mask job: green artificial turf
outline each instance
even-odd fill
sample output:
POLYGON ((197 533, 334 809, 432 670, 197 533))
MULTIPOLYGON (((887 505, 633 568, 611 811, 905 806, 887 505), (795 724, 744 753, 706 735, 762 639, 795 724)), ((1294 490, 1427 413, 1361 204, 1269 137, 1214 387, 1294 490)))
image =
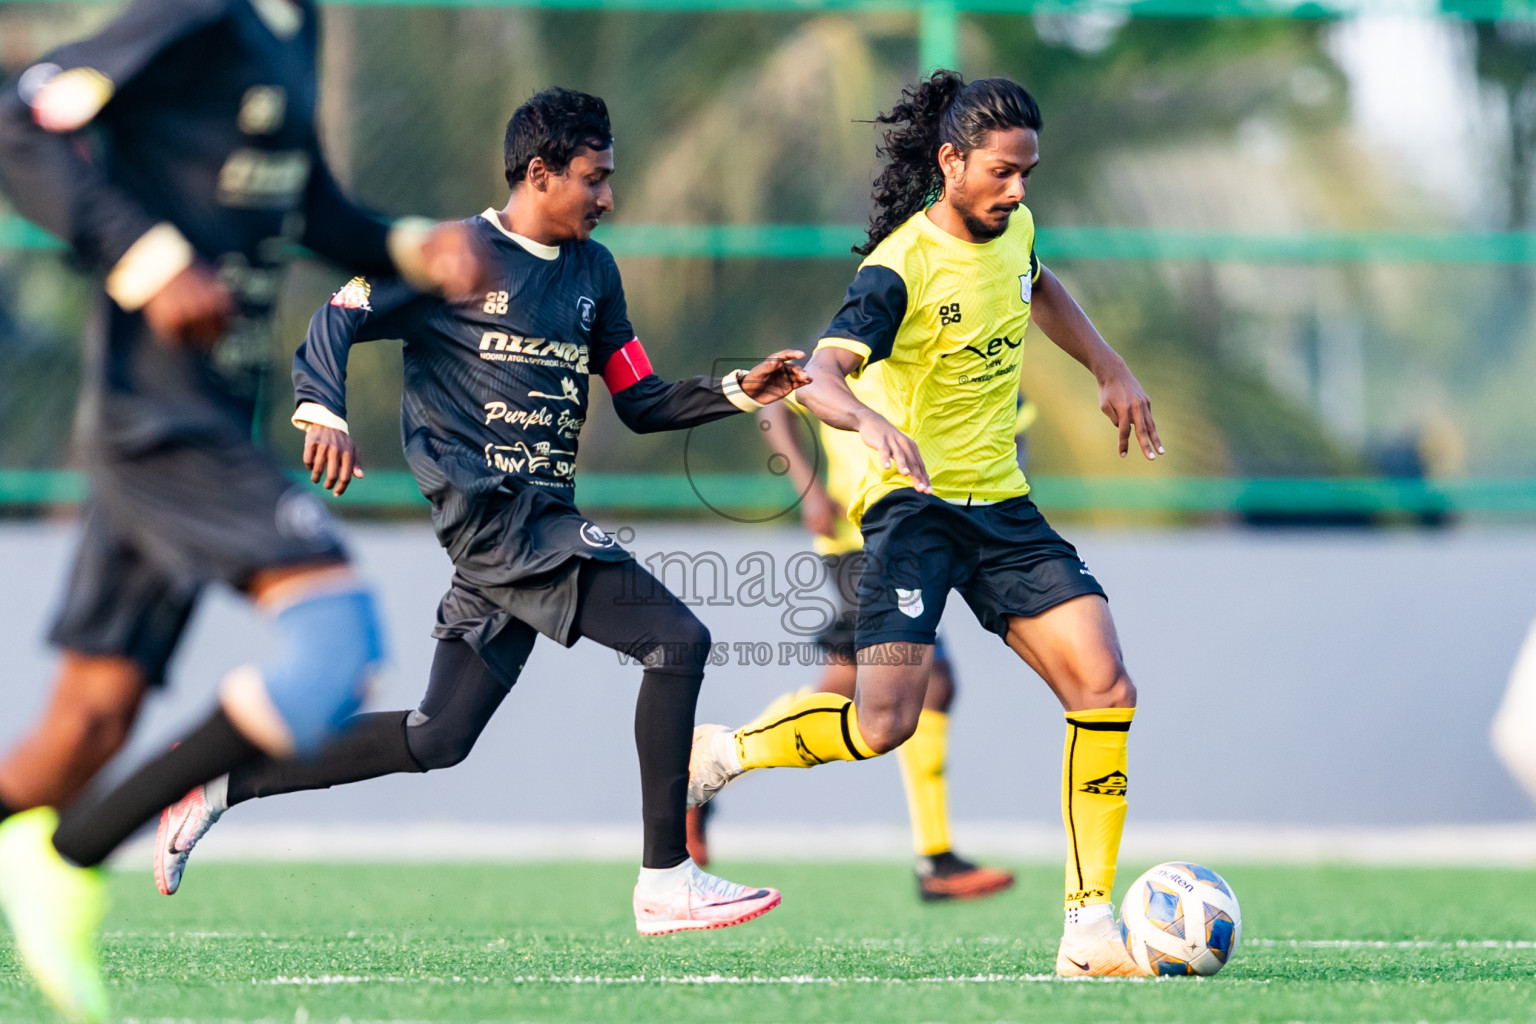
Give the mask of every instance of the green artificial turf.
MULTIPOLYGON (((785 903, 766 917, 735 929, 651 939, 636 936, 629 907, 632 867, 606 864, 487 866, 193 865, 179 896, 160 897, 147 873, 116 873, 103 953, 117 1019, 195 1021, 431 1021, 772 1022, 1225 1021, 1530 1021, 1536 1012, 1536 873, 1507 870, 1231 867, 1223 872, 1243 903, 1244 939, 1232 963, 1217 978, 1063 982, 1050 977, 1059 930, 1060 869, 1025 867, 1015 890, 979 904, 922 905, 915 899, 911 872, 897 864, 724 864, 718 868, 734 880, 782 888, 785 903)), ((53 1020, 11 958, 0 952, 0 1021, 53 1020)), ((1126 864, 1123 883, 1147 866, 1126 864)))

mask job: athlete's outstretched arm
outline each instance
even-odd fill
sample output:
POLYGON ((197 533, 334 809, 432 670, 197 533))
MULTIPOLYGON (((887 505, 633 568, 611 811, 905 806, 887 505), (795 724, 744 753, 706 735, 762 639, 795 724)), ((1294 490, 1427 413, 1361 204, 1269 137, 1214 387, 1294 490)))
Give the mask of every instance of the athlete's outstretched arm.
POLYGON ((1133 426, 1144 455, 1149 461, 1164 452, 1152 415, 1150 399, 1125 362, 1104 339, 1066 288, 1048 268, 1042 267, 1034 288, 1031 306, 1032 317, 1052 342, 1091 371, 1098 382, 1101 409, 1119 430, 1119 453, 1126 457, 1133 426))
POLYGON ((292 373, 296 404, 292 422, 306 433, 303 460, 313 482, 321 483, 340 497, 353 479, 364 475, 346 420, 346 372, 352 344, 405 335, 443 300, 418 292, 399 280, 384 280, 375 288, 367 279, 353 278, 313 315, 306 336, 293 358, 292 373))
POLYGON ((480 291, 488 272, 487 259, 467 226, 459 222, 436 223, 421 217, 406 217, 391 223, 358 205, 341 191, 317 146, 312 155, 314 163, 305 197, 305 229, 301 241, 307 248, 355 272, 372 275, 398 275, 416 288, 459 300, 465 299, 480 291))
POLYGON ((177 343, 205 344, 219 337, 235 309, 230 294, 175 226, 152 215, 144 198, 112 183, 88 155, 83 130, 165 49, 214 24, 226 13, 224 4, 208 0, 168 4, 160 0, 137 0, 90 38, 61 47, 8 83, 0 95, 0 180, 21 214, 65 242, 79 262, 105 276, 107 293, 127 312, 141 311, 158 336, 177 343))
POLYGON ((749 371, 734 371, 721 379, 703 376, 668 383, 653 372, 639 339, 630 340, 608 359, 602 371, 618 416, 633 432, 644 433, 687 428, 745 411, 755 411, 782 398, 811 380, 792 360, 805 357, 803 352, 786 350, 772 355, 749 371))
POLYGON ((864 443, 876 453, 882 467, 888 468, 894 463, 898 471, 912 479, 915 490, 931 494, 931 485, 917 444, 878 413, 858 400, 846 383, 847 375, 859 369, 865 360, 861 354, 842 347, 823 345, 813 354, 807 368, 813 382, 799 389, 796 398, 824 423, 833 428, 858 432, 864 443))

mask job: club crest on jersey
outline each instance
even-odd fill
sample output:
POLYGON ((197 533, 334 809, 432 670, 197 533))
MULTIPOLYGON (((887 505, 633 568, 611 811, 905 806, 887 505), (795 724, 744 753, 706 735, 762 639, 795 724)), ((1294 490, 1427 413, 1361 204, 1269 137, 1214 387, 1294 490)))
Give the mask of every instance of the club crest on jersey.
POLYGON ((1029 273, 1019 275, 1022 302, 1026 304, 1030 303, 1032 299, 1032 287, 1033 283, 1029 273))
POLYGON ((351 279, 331 297, 329 304, 336 307, 347 309, 358 309, 371 312, 370 298, 371 294, 371 286, 365 278, 359 276, 351 279))
POLYGON ((614 539, 603 530, 595 524, 588 522, 581 527, 580 534, 583 541, 594 548, 601 548, 612 547, 615 543, 614 539))
POLYGON ((261 135, 272 134, 282 127, 286 112, 286 91, 280 86, 252 86, 244 95, 236 124, 242 132, 248 135, 261 135))
POLYGON ((580 324, 583 329, 590 330, 593 325, 595 317, 595 303, 590 297, 582 296, 577 299, 577 308, 580 324))
POLYGON ((913 619, 919 618, 924 613, 924 607, 921 589, 912 589, 894 588, 897 599, 898 609, 904 614, 913 619))

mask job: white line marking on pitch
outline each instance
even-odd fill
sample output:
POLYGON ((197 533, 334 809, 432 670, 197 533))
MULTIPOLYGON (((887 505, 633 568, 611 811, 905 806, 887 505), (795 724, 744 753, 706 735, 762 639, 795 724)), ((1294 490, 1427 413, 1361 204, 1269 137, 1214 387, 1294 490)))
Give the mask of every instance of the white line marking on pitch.
MULTIPOLYGON (((718 975, 654 976, 515 976, 502 979, 485 977, 421 977, 349 975, 283 976, 267 979, 252 979, 252 984, 295 986, 374 984, 480 984, 621 985, 672 985, 685 986, 734 985, 749 986, 772 985, 863 985, 1061 983, 1146 983, 1166 980, 1151 978, 1062 978, 1054 974, 1030 974, 1012 975, 990 974, 986 975, 907 978, 859 976, 855 977, 811 976, 745 977, 718 975)), ((1268 984, 1269 979, 1234 979, 1231 983, 1268 984)))
POLYGON ((1320 949, 1461 950, 1487 949, 1492 950, 1527 950, 1536 949, 1536 940, 1398 940, 1360 940, 1338 939, 1323 940, 1281 939, 1259 939, 1246 940, 1242 945, 1320 949))

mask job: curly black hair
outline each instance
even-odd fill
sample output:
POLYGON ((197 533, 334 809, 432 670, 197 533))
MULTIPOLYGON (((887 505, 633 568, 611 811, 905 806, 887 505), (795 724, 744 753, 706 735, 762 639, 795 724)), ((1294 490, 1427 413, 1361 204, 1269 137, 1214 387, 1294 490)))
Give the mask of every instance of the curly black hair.
POLYGON ((556 87, 541 91, 517 108, 507 125, 504 144, 505 174, 509 188, 524 179, 531 161, 539 156, 551 172, 557 174, 563 172, 577 151, 582 148, 598 151, 609 149, 613 142, 607 107, 601 98, 580 92, 556 87))
POLYGON ((891 125, 876 153, 888 161, 873 185, 874 206, 866 242, 852 251, 867 256, 880 242, 914 214, 932 204, 942 195, 944 179, 937 157, 942 144, 948 142, 963 154, 985 144, 990 131, 1015 128, 1042 129, 1043 122, 1036 101, 1019 85, 1006 78, 979 79, 968 84, 956 71, 938 70, 926 80, 903 89, 902 102, 875 119, 876 123, 891 125))

